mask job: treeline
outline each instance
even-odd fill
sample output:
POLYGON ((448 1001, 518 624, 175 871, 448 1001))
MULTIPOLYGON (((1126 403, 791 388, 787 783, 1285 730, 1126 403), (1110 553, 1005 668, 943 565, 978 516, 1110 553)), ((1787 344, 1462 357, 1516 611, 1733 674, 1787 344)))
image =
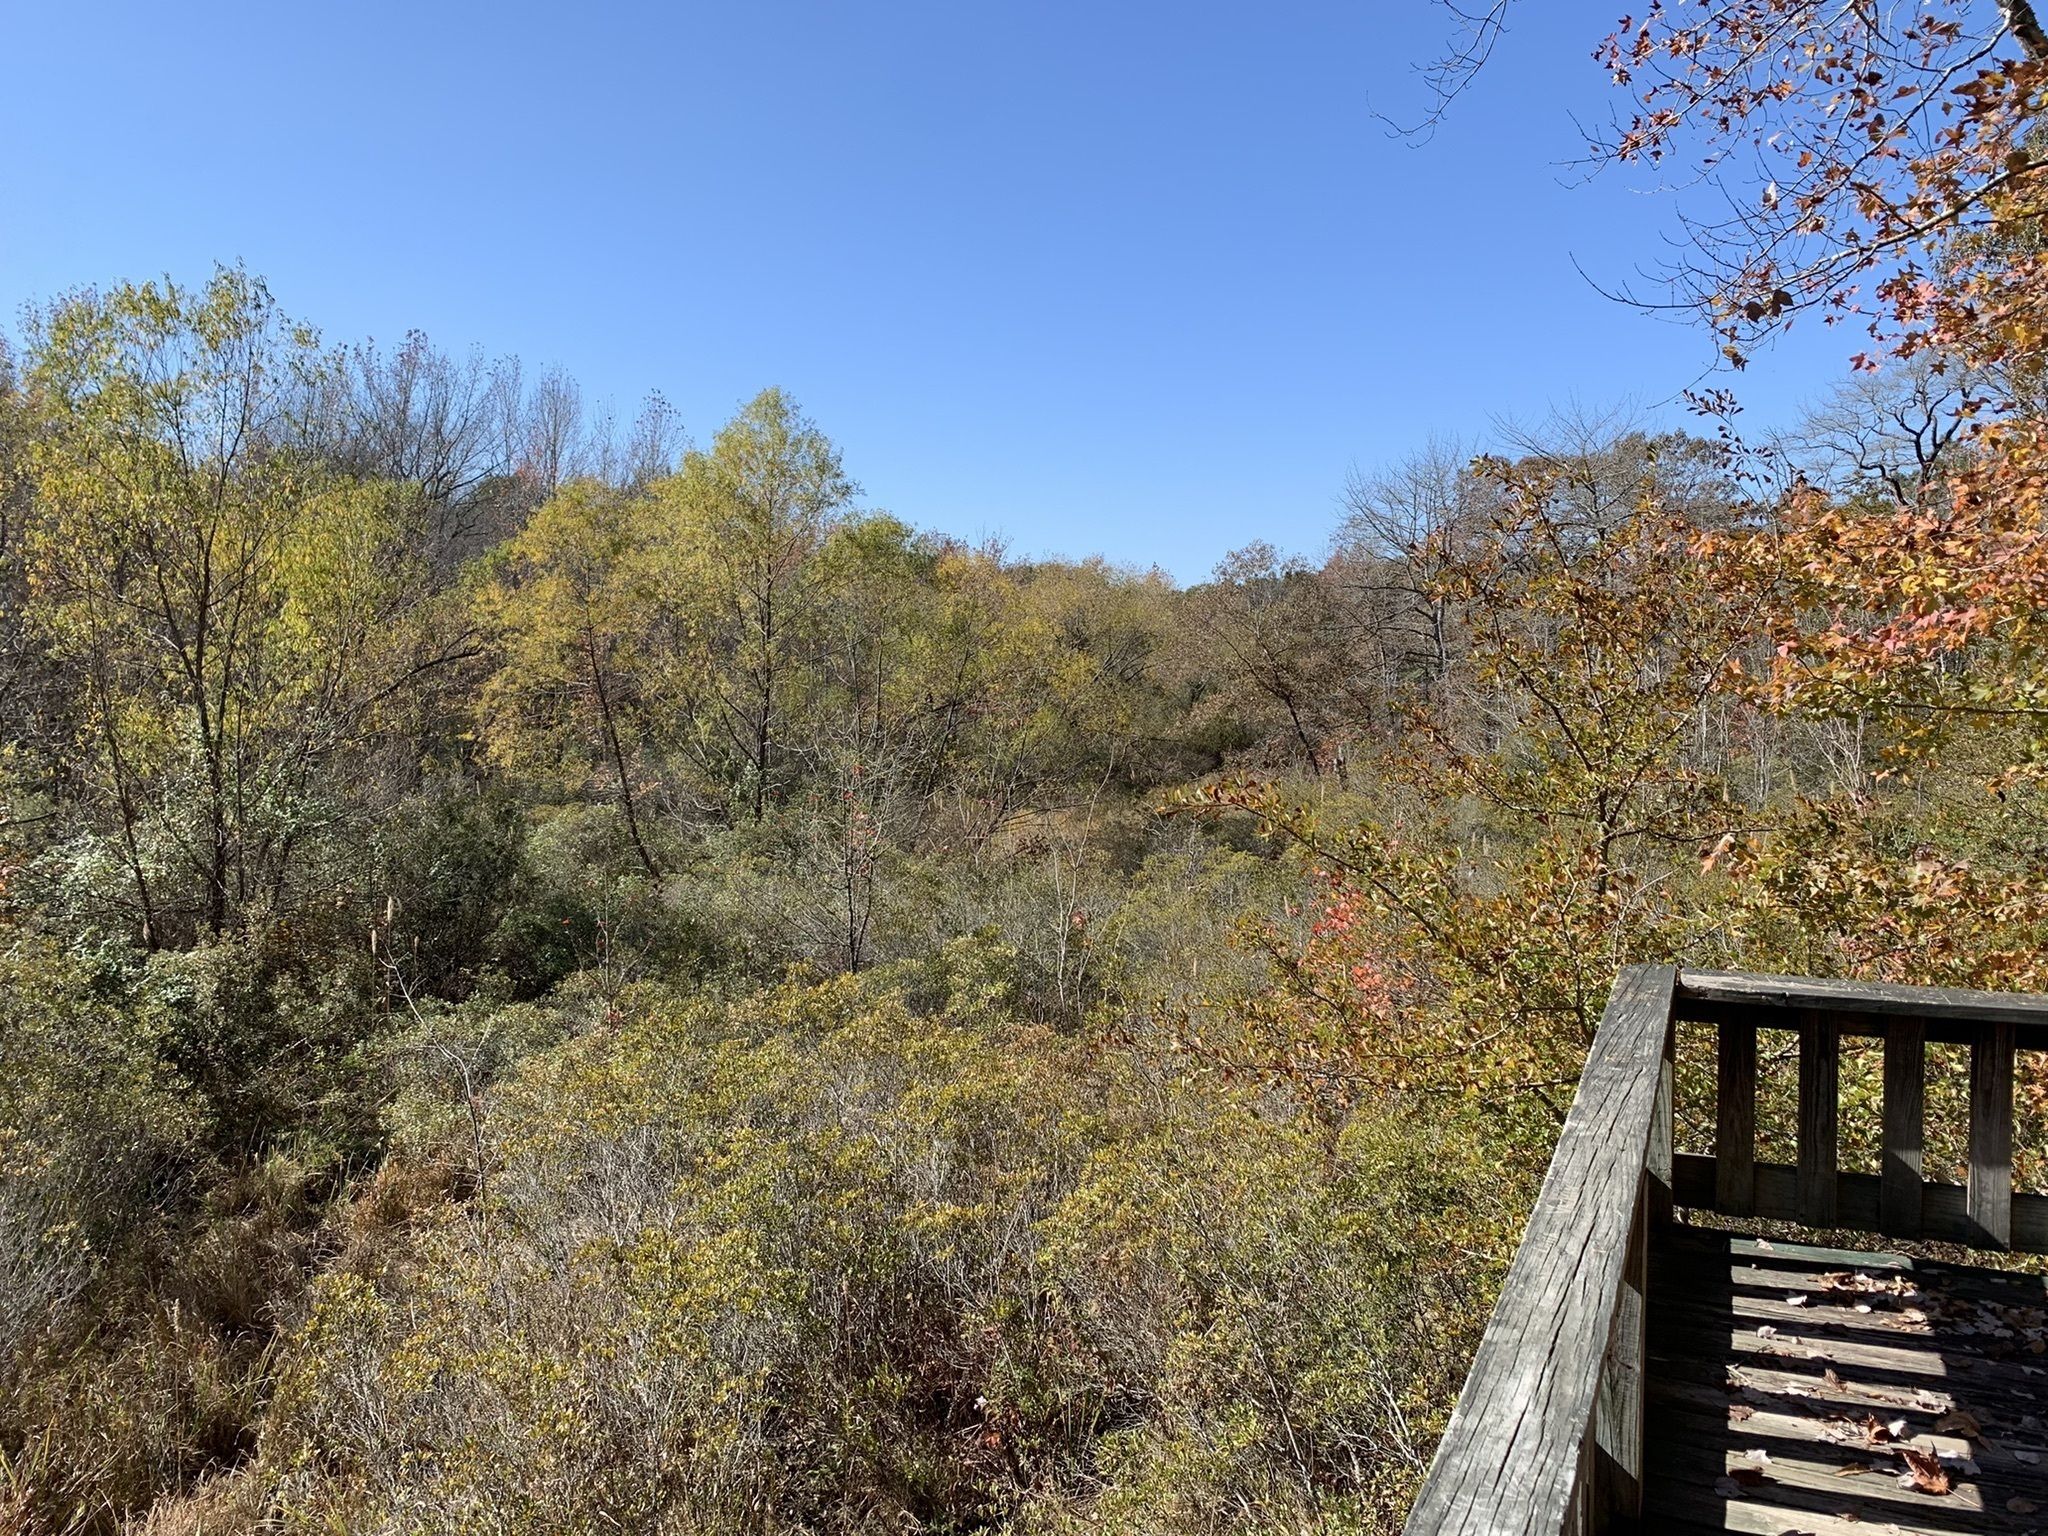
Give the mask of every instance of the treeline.
POLYGON ((1097 562, 1017 561, 867 508, 828 436, 772 389, 695 443, 658 399, 620 434, 562 378, 435 351, 325 345, 239 270, 192 289, 153 283, 70 296, 32 314, 0 377, 0 1294, 0 1529, 43 1530, 1194 1529, 1393 1529, 1453 1392, 1616 966, 1641 957, 1980 985, 2040 986, 2039 738, 2019 698, 2037 671, 2024 629, 1965 625, 1933 663, 1870 664, 1904 601, 1860 563, 1854 531, 1918 515, 1988 463, 1954 419, 1967 379, 1922 362, 1843 396, 1767 452, 1566 416, 1486 457, 1441 444, 1347 486, 1317 561, 1250 544, 1195 587, 1097 562))

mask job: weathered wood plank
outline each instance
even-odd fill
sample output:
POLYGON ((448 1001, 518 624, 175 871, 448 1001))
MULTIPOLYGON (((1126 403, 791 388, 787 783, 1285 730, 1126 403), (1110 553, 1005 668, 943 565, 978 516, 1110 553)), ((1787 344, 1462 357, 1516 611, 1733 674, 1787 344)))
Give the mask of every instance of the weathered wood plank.
POLYGON ((1969 1239, 1974 1245, 2006 1250, 2012 1243, 2012 1172, 2014 1029, 2008 1020, 1989 1025, 1971 1048, 1969 1163, 1966 1212, 1974 1235, 1969 1239))
POLYGON ((1593 1515, 1593 1490, 1586 1486, 1599 1397, 1609 1372, 1610 1348, 1622 1319, 1631 1237, 1638 1220, 1676 974, 1672 967, 1632 966, 1618 977, 1534 1210, 1453 1416, 1405 1528, 1411 1536, 1554 1536, 1593 1515))
POLYGON ((1800 1009, 1808 1008, 1849 1009, 1872 1015, 1906 1015, 1968 1023, 2004 1023, 2048 1029, 2048 996, 1986 992, 1818 979, 1686 970, 1679 974, 1676 997, 1681 1017, 1691 1017, 1688 1003, 1733 1003, 1753 1008, 1800 1009))
POLYGON ((2044 1278, 1886 1255, 1680 1229, 1656 1250, 1652 1296, 1647 1515, 1659 1527, 1748 1530, 1755 1536, 1876 1530, 1915 1536, 2036 1536, 2048 1497, 2048 1431, 2041 1422, 2048 1363, 2035 1364, 2023 1336, 1986 1326, 1986 1313, 1956 1302, 1969 1297, 2037 1305, 2044 1278), (1914 1289, 1891 1299, 1873 1292, 1871 1313, 1856 1312, 1855 1292, 1829 1288, 1820 1278, 1845 1272, 1910 1275, 1914 1289), (1901 1480, 1900 1442, 1941 1454, 1952 1485, 1939 1494, 1901 1480))
POLYGON ((1925 1038, 1923 1019, 1902 1017, 1891 1022, 1885 1038, 1883 1077, 1883 1138, 1881 1216, 1880 1227, 1888 1235, 1914 1239, 1921 1235, 1923 1198, 1925 1038))
POLYGON ((1754 1153, 1757 1088, 1757 1030, 1752 1024, 1728 1023, 1718 1029, 1715 1157, 1717 1164, 1717 1183, 1713 1208, 1730 1216, 1752 1215, 1754 1198, 1754 1153))
MULTIPOLYGON (((1784 1515, 1779 1532, 1808 1530, 1796 1517, 1804 1512, 1827 1513, 1843 1509, 1852 1497, 1862 1507, 1864 1520, 1879 1518, 1904 1529, 1954 1530, 1958 1522, 1967 1521, 1966 1529, 2031 1533, 2038 1524, 2029 1518, 2011 1515, 1986 1501, 1985 1492, 1973 1479, 1963 1478, 1947 1495, 1930 1495, 1900 1485, 1895 1478, 1881 1475, 1862 1480, 1854 1490, 1846 1490, 1838 1467, 1855 1458, 1811 1454, 1783 1446, 1773 1450, 1766 1483, 1750 1495, 1780 1508, 1784 1515)), ((1711 1461, 1703 1461, 1695 1447, 1661 1448, 1654 1460, 1659 1472, 1704 1488, 1713 1488, 1720 1476, 1752 1464, 1742 1449, 1730 1446, 1711 1461)))
POLYGON ((1596 1528, 1604 1529, 1617 1522, 1636 1523, 1643 1512, 1643 1437, 1647 1390, 1647 1274, 1652 1183, 1646 1169, 1632 1232, 1620 1303, 1613 1328, 1596 1411, 1594 1464, 1596 1528))
MULTIPOLYGON (((1965 1186, 1933 1182, 1923 1185, 1922 1238, 1973 1245, 1975 1228, 1967 1213, 1965 1186)), ((1754 1166, 1755 1201, 1748 1215, 1767 1220, 1801 1222, 1797 1168, 1779 1164, 1759 1163, 1754 1166)), ((1836 1173, 1837 1229, 1879 1232, 1881 1216, 1881 1177, 1853 1172, 1836 1173)), ((1715 1211, 1718 1177, 1714 1155, 1678 1154, 1673 1161, 1676 1204, 1683 1208, 1715 1211)), ((2017 1193, 2010 1196, 2012 1250, 2048 1254, 2048 1195, 2017 1193)))
POLYGON ((1831 1226, 1836 1219, 1837 1197, 1839 1090, 1839 1038, 1833 1020, 1821 1009, 1797 1010, 1800 1038, 1797 1134, 1800 1220, 1819 1227, 1831 1226))
POLYGON ((1675 1151, 1675 1032, 1667 1027, 1664 1038, 1646 1164, 1648 1183, 1645 1194, 1646 1217, 1651 1226, 1660 1229, 1669 1224, 1674 1213, 1673 1162, 1675 1151))
MULTIPOLYGON (((1788 1009, 1709 999, 1696 999, 1679 1003, 1674 1014, 1680 1021, 1714 1025, 1738 1022, 1769 1028, 1791 1028, 1788 1009)), ((1904 1015, 1897 1012, 1872 1012, 1851 1007, 1828 1005, 1826 1011, 1835 1019, 1839 1035, 1883 1040, 1893 1020, 1904 1015)), ((1968 1020, 1931 1016, 1923 1019, 1927 1042, 1968 1045, 1974 1041, 1981 1025, 1968 1020)), ((2048 1024, 2015 1023, 2016 1042, 2022 1050, 2048 1050, 2048 1024)))

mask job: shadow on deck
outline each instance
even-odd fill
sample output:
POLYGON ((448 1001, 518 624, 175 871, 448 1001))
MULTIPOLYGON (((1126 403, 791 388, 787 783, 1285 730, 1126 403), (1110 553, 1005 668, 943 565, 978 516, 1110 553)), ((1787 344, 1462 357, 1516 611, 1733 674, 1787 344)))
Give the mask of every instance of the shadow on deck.
POLYGON ((1651 1256, 1645 1515, 1655 1526, 1779 1536, 1795 1530, 1821 1536, 1871 1536, 1888 1528, 1925 1533, 2024 1533, 2048 1528, 2048 1289, 2043 1278, 1676 1228, 1651 1256))

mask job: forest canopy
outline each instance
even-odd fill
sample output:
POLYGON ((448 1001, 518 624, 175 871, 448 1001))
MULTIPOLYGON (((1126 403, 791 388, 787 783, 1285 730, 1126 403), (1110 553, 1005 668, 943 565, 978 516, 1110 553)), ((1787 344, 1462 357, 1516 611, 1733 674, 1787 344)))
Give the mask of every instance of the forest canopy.
MULTIPOLYGON (((1443 1426, 1619 966, 1636 961, 2048 991, 2044 446, 2037 99, 2048 80, 2024 6, 1824 7, 1788 0, 1651 7, 1600 54, 1625 106, 1594 152, 1619 167, 1695 162, 1721 214, 1691 213, 1666 303, 1691 308, 1737 364, 1802 317, 1856 333, 1847 383, 1768 441, 1742 440, 1726 395, 1702 393, 1693 431, 1566 412, 1474 453, 1443 442, 1353 477, 1314 557, 1247 541, 1202 582, 964 542, 871 505, 825 424, 770 387, 694 437, 658 395, 622 428, 563 375, 434 345, 331 342, 242 267, 63 294, 31 308, 0 362, 0 1531, 1394 1531, 1443 1426)), ((2019 1178, 2048 1185, 2048 1083, 2021 1066, 2019 1178)), ((1447 108, 1492 44, 1500 6, 1440 69, 1447 108)), ((1874 1114, 1873 1062, 1844 1062, 1845 1127, 1874 1114)))

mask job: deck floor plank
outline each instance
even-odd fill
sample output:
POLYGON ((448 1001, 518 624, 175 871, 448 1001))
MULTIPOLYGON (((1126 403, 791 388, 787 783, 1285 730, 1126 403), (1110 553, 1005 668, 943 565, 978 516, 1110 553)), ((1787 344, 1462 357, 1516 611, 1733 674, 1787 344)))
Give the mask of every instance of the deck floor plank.
POLYGON ((2048 1285, 2041 1279, 1871 1253, 1815 1248, 1678 1228, 1653 1253, 1650 1292, 1646 1522, 1671 1536, 1719 1531, 1751 1536, 2048 1536, 2048 1285), (1950 1483, 1945 1493, 1913 1483, 1904 1448, 1932 1455, 1950 1483))

